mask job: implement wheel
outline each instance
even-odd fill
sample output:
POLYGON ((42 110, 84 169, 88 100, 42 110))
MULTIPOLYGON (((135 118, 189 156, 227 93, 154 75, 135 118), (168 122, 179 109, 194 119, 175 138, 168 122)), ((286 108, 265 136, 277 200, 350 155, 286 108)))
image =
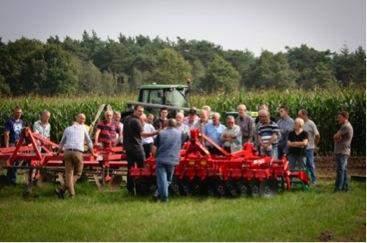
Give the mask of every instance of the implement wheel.
POLYGON ((251 194, 251 189, 248 183, 244 181, 240 180, 238 181, 237 181, 236 185, 241 196, 250 196, 251 194))

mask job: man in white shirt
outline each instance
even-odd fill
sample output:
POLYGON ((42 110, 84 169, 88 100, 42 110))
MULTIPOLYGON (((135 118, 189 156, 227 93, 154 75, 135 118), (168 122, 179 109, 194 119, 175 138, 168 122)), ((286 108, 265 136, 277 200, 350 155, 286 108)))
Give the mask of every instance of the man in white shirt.
MULTIPOLYGON (((145 158, 148 158, 151 154, 154 141, 154 137, 152 136, 144 137, 143 135, 142 141, 145 154, 145 158)), ((155 132, 156 132, 156 130, 153 125, 147 122, 147 118, 145 114, 142 114, 140 118, 143 128, 143 133, 146 134, 151 134, 155 132)))
POLYGON ((74 185, 81 175, 83 170, 83 160, 84 144, 86 140, 89 149, 92 155, 96 158, 96 155, 93 150, 93 145, 92 141, 83 124, 84 124, 86 118, 84 114, 81 113, 76 116, 76 121, 70 126, 65 129, 64 133, 59 145, 59 149, 57 153, 58 155, 64 149, 65 175, 65 186, 62 188, 56 190, 56 192, 60 198, 64 198, 65 189, 69 192, 69 197, 74 197, 75 195, 74 185))
POLYGON ((49 122, 49 121, 51 114, 49 111, 45 110, 41 113, 40 118, 40 120, 36 121, 33 126, 33 131, 40 134, 46 138, 50 139, 50 136, 51 126, 49 122))
POLYGON ((226 120, 226 124, 227 126, 224 130, 221 136, 221 139, 224 149, 231 153, 240 150, 242 147, 242 135, 241 130, 239 126, 235 124, 235 118, 232 116, 228 116, 226 120))

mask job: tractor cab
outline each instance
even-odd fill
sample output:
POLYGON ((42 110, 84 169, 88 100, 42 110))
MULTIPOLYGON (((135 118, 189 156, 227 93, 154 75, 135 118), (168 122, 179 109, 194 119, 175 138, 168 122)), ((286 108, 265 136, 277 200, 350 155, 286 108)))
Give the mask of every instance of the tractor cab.
POLYGON ((138 101, 144 103, 151 104, 155 104, 168 106, 183 107, 188 107, 187 95, 188 91, 188 86, 184 85, 163 85, 153 84, 151 85, 144 85, 140 87, 139 92, 139 96, 138 101))
POLYGON ((133 106, 138 105, 143 106, 146 111, 155 115, 155 116, 159 115, 159 110, 165 106, 169 111, 169 117, 174 117, 178 111, 188 111, 189 104, 188 100, 189 86, 187 85, 178 85, 160 84, 152 83, 154 84, 142 85, 139 89, 138 101, 136 102, 133 101, 127 102, 128 108, 126 112, 122 113, 123 116, 128 114, 132 112, 133 106))

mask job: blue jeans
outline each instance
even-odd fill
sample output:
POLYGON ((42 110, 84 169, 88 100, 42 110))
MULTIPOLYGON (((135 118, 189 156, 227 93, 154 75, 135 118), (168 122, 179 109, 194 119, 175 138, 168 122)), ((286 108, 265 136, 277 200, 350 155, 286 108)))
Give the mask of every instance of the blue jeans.
POLYGON ((347 191, 348 189, 348 185, 347 168, 347 164, 349 156, 344 154, 336 154, 336 173, 335 190, 340 191, 342 190, 347 191))
POLYGON ((289 167, 291 171, 296 170, 305 170, 305 157, 302 155, 296 155, 288 154, 289 167))
POLYGON ((308 171, 311 178, 310 178, 312 183, 315 183, 317 178, 316 177, 315 170, 314 153, 314 149, 306 149, 306 167, 308 171))
POLYGON ((168 199, 168 188, 171 183, 175 167, 174 165, 164 164, 159 164, 158 162, 156 169, 157 183, 159 198, 163 201, 167 201, 168 199))

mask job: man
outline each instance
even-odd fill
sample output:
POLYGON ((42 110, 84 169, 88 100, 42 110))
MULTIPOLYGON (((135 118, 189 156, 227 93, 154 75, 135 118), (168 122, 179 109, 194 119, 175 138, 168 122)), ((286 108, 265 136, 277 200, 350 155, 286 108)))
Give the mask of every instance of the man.
POLYGON ((260 123, 258 130, 258 137, 260 153, 262 155, 266 155, 270 156, 275 159, 278 158, 277 153, 278 152, 277 147, 280 132, 277 124, 274 122, 270 120, 270 115, 268 111, 266 110, 260 110, 259 115, 259 120, 260 118, 259 125, 260 123))
POLYGON ((188 140, 189 136, 189 127, 185 124, 184 123, 184 114, 182 112, 178 112, 176 115, 176 122, 177 127, 176 127, 182 134, 182 145, 188 140))
MULTIPOLYGON (((22 130, 25 126, 24 122, 21 118, 22 114, 22 109, 18 106, 14 108, 13 112, 13 116, 9 119, 7 121, 4 126, 4 141, 5 147, 14 146, 19 141, 22 130)), ((15 168, 9 168, 7 171, 7 177, 11 185, 15 185, 16 183, 16 177, 17 169, 15 168)), ((15 161, 14 166, 17 166, 19 163, 19 161, 15 161)))
POLYGON ((167 118, 168 114, 168 108, 164 107, 160 109, 160 116, 158 120, 157 118, 157 120, 153 122, 153 125, 156 130, 158 130, 162 129, 166 127, 167 118))
POLYGON ((201 110, 200 114, 200 118, 197 123, 196 122, 194 126, 193 126, 194 128, 199 129, 200 132, 203 133, 204 133, 204 129, 205 125, 209 122, 209 112, 206 110, 201 110))
MULTIPOLYGON (((204 130, 204 134, 210 138, 214 142, 218 145, 221 146, 222 142, 221 141, 222 132, 223 133, 226 127, 220 123, 220 114, 216 112, 212 114, 212 123, 209 123, 205 125, 204 130)), ((217 154, 218 152, 216 148, 209 144, 206 144, 207 147, 210 153, 217 154)))
POLYGON ((286 154, 288 149, 287 143, 288 139, 288 135, 292 130, 293 132, 294 124, 294 120, 290 117, 288 111, 289 113, 288 107, 284 105, 281 105, 278 110, 279 112, 280 118, 277 122, 280 132, 280 139, 278 145, 278 159, 280 159, 286 154))
POLYGON ((252 118, 246 114, 247 108, 244 104, 240 104, 237 108, 238 112, 238 116, 236 120, 236 124, 241 128, 242 139, 242 143, 252 142, 251 141, 252 139, 254 126, 252 118))
POLYGON ((212 114, 211 107, 207 105, 203 105, 205 106, 202 106, 202 110, 206 110, 208 114, 208 119, 211 120, 212 118, 212 114))
MULTIPOLYGON (((268 105, 263 103, 264 104, 260 104, 258 107, 258 111, 263 110, 267 110, 269 113, 270 114, 269 106, 268 105)), ((255 126, 257 129, 260 121, 260 117, 258 117, 260 116, 256 117, 255 122, 255 126)), ((270 120, 274 122, 277 120, 274 117, 270 116, 270 120)))
POLYGON ((63 134, 63 136, 60 142, 59 147, 57 154, 58 154, 64 149, 65 175, 65 184, 63 187, 56 190, 57 195, 61 198, 64 198, 65 189, 69 192, 69 195, 72 199, 75 195, 74 185, 81 175, 83 170, 83 161, 84 143, 86 142, 90 152, 95 158, 96 156, 93 150, 93 143, 84 127, 84 123, 86 118, 84 114, 81 113, 76 116, 76 122, 72 125, 66 128, 63 134))
POLYGON ((195 108, 191 108, 188 113, 188 116, 184 118, 184 124, 188 126, 190 130, 196 126, 194 125, 198 122, 199 118, 197 115, 196 109, 195 108))
POLYGON ((353 136, 353 128, 349 121, 349 112, 343 111, 338 114, 337 121, 341 127, 334 136, 334 152, 336 159, 336 176, 335 187, 334 192, 342 191, 348 191, 348 180, 347 167, 348 159, 351 153, 351 143, 353 136))
POLYGON ((242 137, 241 130, 239 126, 235 124, 235 118, 232 116, 228 116, 226 120, 226 124, 227 126, 223 131, 222 135, 221 136, 221 141, 223 145, 224 149, 231 153, 240 150, 242 147, 242 137))
POLYGON ((306 167, 310 175, 311 182, 312 184, 316 184, 316 180, 317 180, 315 172, 314 152, 316 147, 319 142, 320 138, 320 135, 316 125, 315 124, 308 116, 308 112, 303 109, 298 112, 298 116, 304 120, 304 131, 306 131, 308 135, 308 144, 306 150, 306 167))
POLYGON ((308 139, 308 133, 303 130, 304 122, 301 118, 296 118, 294 124, 294 130, 292 131, 288 134, 287 143, 289 148, 287 152, 290 170, 305 170, 305 148, 307 147, 308 139))
POLYGON ((127 190, 131 193, 135 192, 134 191, 134 185, 131 177, 130 176, 130 168, 136 165, 140 168, 144 167, 145 154, 142 142, 142 135, 147 136, 152 136, 157 135, 160 131, 150 134, 144 134, 143 127, 139 119, 144 112, 144 108, 140 105, 136 105, 134 108, 133 114, 129 116, 125 119, 124 124, 123 136, 124 138, 123 145, 126 152, 128 164, 127 186, 127 190))
POLYGON ((49 121, 51 114, 49 111, 45 110, 41 113, 40 118, 40 120, 36 121, 33 126, 33 131, 40 134, 44 137, 50 139, 50 136, 51 126, 49 122, 49 121))
MULTIPOLYGON (((145 156, 147 158, 151 155, 154 139, 152 136, 147 137, 141 136, 143 137, 142 139, 145 156)), ((156 131, 152 124, 147 123, 147 118, 145 114, 144 113, 140 116, 140 120, 143 127, 143 133, 146 134, 152 133, 156 132, 156 131)))
POLYGON ((113 114, 113 120, 118 128, 119 128, 119 133, 116 134, 116 144, 120 145, 121 144, 123 143, 123 123, 121 121, 121 113, 116 111, 113 114))
POLYGON ((163 202, 168 202, 168 188, 172 180, 173 175, 175 167, 179 162, 179 157, 181 146, 181 133, 176 127, 177 125, 175 119, 169 119, 167 129, 161 131, 156 140, 155 145, 157 147, 156 158, 156 171, 158 191, 158 195, 159 199, 163 202))
POLYGON ((113 111, 109 110, 107 110, 104 114, 105 119, 97 124, 97 129, 95 135, 95 143, 96 145, 101 144, 104 148, 108 147, 113 146, 116 144, 116 135, 120 133, 120 129, 118 125, 113 120, 113 111))
POLYGON ((155 116, 154 118, 154 115, 151 113, 150 112, 147 116, 147 123, 152 124, 153 124, 155 116))

